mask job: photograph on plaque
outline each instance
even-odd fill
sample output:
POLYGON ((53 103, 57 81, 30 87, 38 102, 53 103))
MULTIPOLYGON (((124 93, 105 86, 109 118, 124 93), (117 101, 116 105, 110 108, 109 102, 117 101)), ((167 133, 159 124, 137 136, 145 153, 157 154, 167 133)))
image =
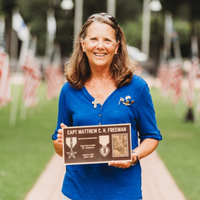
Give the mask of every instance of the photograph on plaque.
POLYGON ((130 124, 114 124, 110 125, 85 126, 66 127, 62 128, 63 140, 63 159, 65 165, 86 164, 99 163, 107 163, 111 161, 131 161, 131 131, 130 124))
POLYGON ((126 133, 122 134, 114 134, 112 135, 113 151, 113 157, 117 157, 126 156, 124 157, 128 156, 128 134, 126 133))

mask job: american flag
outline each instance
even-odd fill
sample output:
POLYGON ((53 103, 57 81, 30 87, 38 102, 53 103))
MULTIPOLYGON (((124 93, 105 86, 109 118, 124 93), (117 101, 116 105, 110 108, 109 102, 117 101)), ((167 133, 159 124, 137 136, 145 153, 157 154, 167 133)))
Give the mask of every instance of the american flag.
POLYGON ((8 103, 11 99, 11 91, 9 81, 10 70, 9 67, 9 56, 5 52, 0 50, 0 108, 8 103))
POLYGON ((200 59, 197 58, 193 59, 192 64, 192 65, 195 75, 195 79, 198 78, 200 78, 200 67, 199 60, 200 59))
POLYGON ((162 62, 159 67, 157 76, 158 76, 159 79, 161 83, 161 91, 164 96, 168 95, 170 90, 170 83, 169 74, 170 76, 169 71, 169 66, 167 62, 162 62))
POLYGON ((38 103, 38 99, 37 90, 41 82, 41 77, 42 77, 40 68, 40 64, 38 60, 35 57, 32 51, 30 50, 29 50, 26 56, 26 59, 23 67, 24 73, 24 77, 25 81, 24 86, 23 97, 24 105, 27 107, 36 106, 38 103))
POLYGON ((197 77, 199 77, 200 74, 199 69, 199 60, 198 58, 194 58, 192 61, 192 65, 191 68, 188 73, 188 88, 186 92, 186 102, 188 106, 188 107, 192 107, 193 102, 194 104, 195 96, 195 81, 197 77))
POLYGON ((180 98, 182 95, 182 85, 183 77, 183 73, 181 65, 181 62, 179 61, 175 61, 170 64, 170 70, 169 74, 170 80, 170 87, 173 94, 173 103, 177 103, 177 102, 180 98))
POLYGON ((169 64, 166 62, 162 62, 158 70, 158 75, 157 75, 161 83, 161 91, 164 96, 168 95, 171 91, 173 95, 173 103, 177 103, 182 94, 182 84, 183 74, 180 62, 178 61, 173 61, 169 64))
MULTIPOLYGON (((200 90, 198 94, 197 107, 197 113, 200 114, 200 90)), ((197 79, 200 78, 200 69, 198 64, 198 68, 196 67, 197 68, 196 71, 196 77, 197 79)))
POLYGON ((61 65, 60 65, 56 63, 52 64, 49 64, 47 68, 46 66, 45 73, 45 78, 47 86, 47 91, 46 93, 47 99, 51 100, 52 99, 58 96, 62 85, 63 85, 64 78, 62 70, 61 65))

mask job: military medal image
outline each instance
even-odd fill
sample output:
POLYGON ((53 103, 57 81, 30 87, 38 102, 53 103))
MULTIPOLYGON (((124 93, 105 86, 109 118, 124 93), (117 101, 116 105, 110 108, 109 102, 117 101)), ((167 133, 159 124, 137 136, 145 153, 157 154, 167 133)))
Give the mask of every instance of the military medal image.
POLYGON ((110 142, 109 137, 108 135, 101 135, 103 136, 99 136, 99 142, 102 146, 99 150, 100 154, 105 157, 109 154, 110 150, 108 146, 107 148, 107 144, 111 143, 110 142))
POLYGON ((66 139, 66 143, 70 149, 70 152, 66 152, 69 156, 68 155, 68 159, 72 158, 76 158, 75 155, 77 152, 74 152, 73 149, 77 142, 77 138, 75 137, 67 137, 66 139))

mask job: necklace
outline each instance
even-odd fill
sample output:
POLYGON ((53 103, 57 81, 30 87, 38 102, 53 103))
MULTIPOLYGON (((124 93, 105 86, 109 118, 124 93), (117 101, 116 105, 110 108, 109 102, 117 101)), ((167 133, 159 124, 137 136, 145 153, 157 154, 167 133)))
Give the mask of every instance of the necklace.
POLYGON ((100 103, 97 97, 98 97, 98 96, 101 92, 109 80, 111 76, 111 73, 110 75, 106 81, 105 82, 101 89, 99 91, 94 99, 94 101, 92 101, 92 103, 94 106, 94 108, 97 108, 97 104, 101 104, 100 103))

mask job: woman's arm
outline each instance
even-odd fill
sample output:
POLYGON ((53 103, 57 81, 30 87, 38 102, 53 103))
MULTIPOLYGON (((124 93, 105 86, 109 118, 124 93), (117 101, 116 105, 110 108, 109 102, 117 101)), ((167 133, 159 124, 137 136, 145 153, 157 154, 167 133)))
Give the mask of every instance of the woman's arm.
POLYGON ((53 143, 55 151, 59 156, 63 157, 63 152, 62 137, 62 128, 67 126, 62 123, 61 124, 61 129, 58 130, 57 139, 52 141, 54 142, 53 143))
POLYGON ((133 150, 138 157, 139 160, 147 156, 153 152, 156 148, 158 145, 159 141, 154 139, 148 138, 146 139, 144 139, 138 147, 137 147, 133 150))

